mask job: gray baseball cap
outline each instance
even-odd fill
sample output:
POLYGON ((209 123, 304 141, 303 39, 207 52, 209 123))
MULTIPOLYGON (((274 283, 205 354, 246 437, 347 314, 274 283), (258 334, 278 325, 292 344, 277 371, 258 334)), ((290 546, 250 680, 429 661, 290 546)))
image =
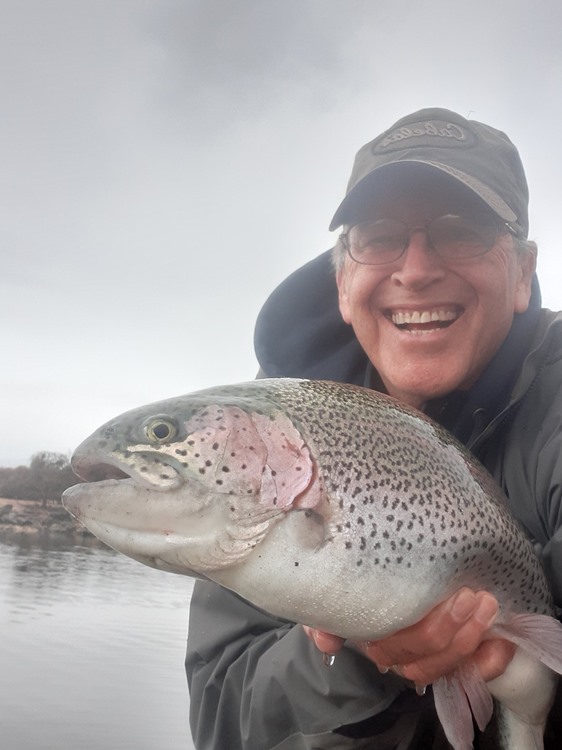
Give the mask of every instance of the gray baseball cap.
POLYGON ((359 205, 364 205, 375 197, 377 189, 384 188, 384 171, 397 164, 423 164, 446 173, 470 189, 521 237, 526 239, 528 232, 528 188, 523 166, 516 147, 504 133, 480 122, 469 120, 454 112, 439 108, 419 110, 401 119, 381 135, 361 148, 357 154, 345 196, 330 224, 330 231, 350 222, 359 205))

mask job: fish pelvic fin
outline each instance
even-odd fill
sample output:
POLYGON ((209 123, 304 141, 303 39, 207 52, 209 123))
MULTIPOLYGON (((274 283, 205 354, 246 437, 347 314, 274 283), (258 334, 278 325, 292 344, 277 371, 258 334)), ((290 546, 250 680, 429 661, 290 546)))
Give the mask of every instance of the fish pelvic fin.
POLYGON ((544 725, 553 700, 557 679, 554 673, 562 674, 562 624, 551 616, 523 613, 512 615, 503 623, 497 624, 489 631, 488 638, 504 638, 519 647, 505 673, 495 680, 485 683, 473 662, 467 661, 451 674, 441 678, 433 684, 434 698, 437 712, 445 733, 454 750, 472 750, 474 736, 473 717, 482 732, 492 716, 495 698, 497 702, 499 723, 502 739, 502 747, 542 750, 544 725))
POLYGON ((471 750, 473 746, 474 735, 473 716, 479 728, 483 731, 490 720, 493 712, 493 699, 474 662, 467 661, 459 666, 454 672, 439 679, 433 685, 433 691, 436 710, 446 736, 454 750, 471 750))

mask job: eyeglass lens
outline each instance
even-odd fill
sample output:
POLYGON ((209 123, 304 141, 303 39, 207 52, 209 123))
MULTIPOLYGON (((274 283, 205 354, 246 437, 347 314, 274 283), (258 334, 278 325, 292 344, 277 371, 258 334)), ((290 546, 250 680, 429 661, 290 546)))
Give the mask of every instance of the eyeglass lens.
POLYGON ((417 227, 409 227, 400 220, 392 219, 383 219, 361 223, 352 227, 347 234, 347 247, 352 258, 360 263, 375 264, 390 262, 399 258, 408 246, 411 232, 415 229, 425 231, 429 244, 439 256, 448 259, 476 257, 489 251, 497 238, 499 228, 497 223, 486 223, 454 215, 445 215, 432 220, 428 224, 417 227))

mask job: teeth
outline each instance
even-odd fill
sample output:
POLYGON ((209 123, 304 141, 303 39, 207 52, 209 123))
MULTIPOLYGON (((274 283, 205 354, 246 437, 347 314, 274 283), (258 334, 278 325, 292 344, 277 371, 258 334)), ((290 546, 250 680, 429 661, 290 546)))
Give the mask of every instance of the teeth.
POLYGON ((418 324, 422 324, 432 322, 449 322, 457 319, 458 313, 452 310, 436 310, 432 311, 399 311, 391 314, 391 320, 395 325, 418 324))

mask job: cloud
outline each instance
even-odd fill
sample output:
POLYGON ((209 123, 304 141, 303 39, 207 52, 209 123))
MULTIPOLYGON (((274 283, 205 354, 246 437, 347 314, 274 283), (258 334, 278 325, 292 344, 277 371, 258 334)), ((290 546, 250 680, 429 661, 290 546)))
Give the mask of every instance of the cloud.
POLYGON ((557 36, 562 20, 562 4, 549 0, 538 9, 524 0, 476 0, 468 5, 441 0, 394 3, 389 0, 83 0, 6 0, 0 28, 0 89, 4 114, 0 120, 2 273, 0 277, 1 358, 0 363, 0 464, 22 462, 38 450, 68 450, 105 419, 138 404, 217 383, 252 378, 257 366, 252 350, 253 320, 266 296, 285 275, 330 245, 327 225, 342 196, 356 149, 401 116, 422 106, 446 106, 506 130, 522 151, 531 186, 533 231, 541 246, 545 299, 558 303, 559 254, 555 220, 560 200, 558 165, 562 156, 556 135, 562 112, 559 90, 562 56, 557 36))

